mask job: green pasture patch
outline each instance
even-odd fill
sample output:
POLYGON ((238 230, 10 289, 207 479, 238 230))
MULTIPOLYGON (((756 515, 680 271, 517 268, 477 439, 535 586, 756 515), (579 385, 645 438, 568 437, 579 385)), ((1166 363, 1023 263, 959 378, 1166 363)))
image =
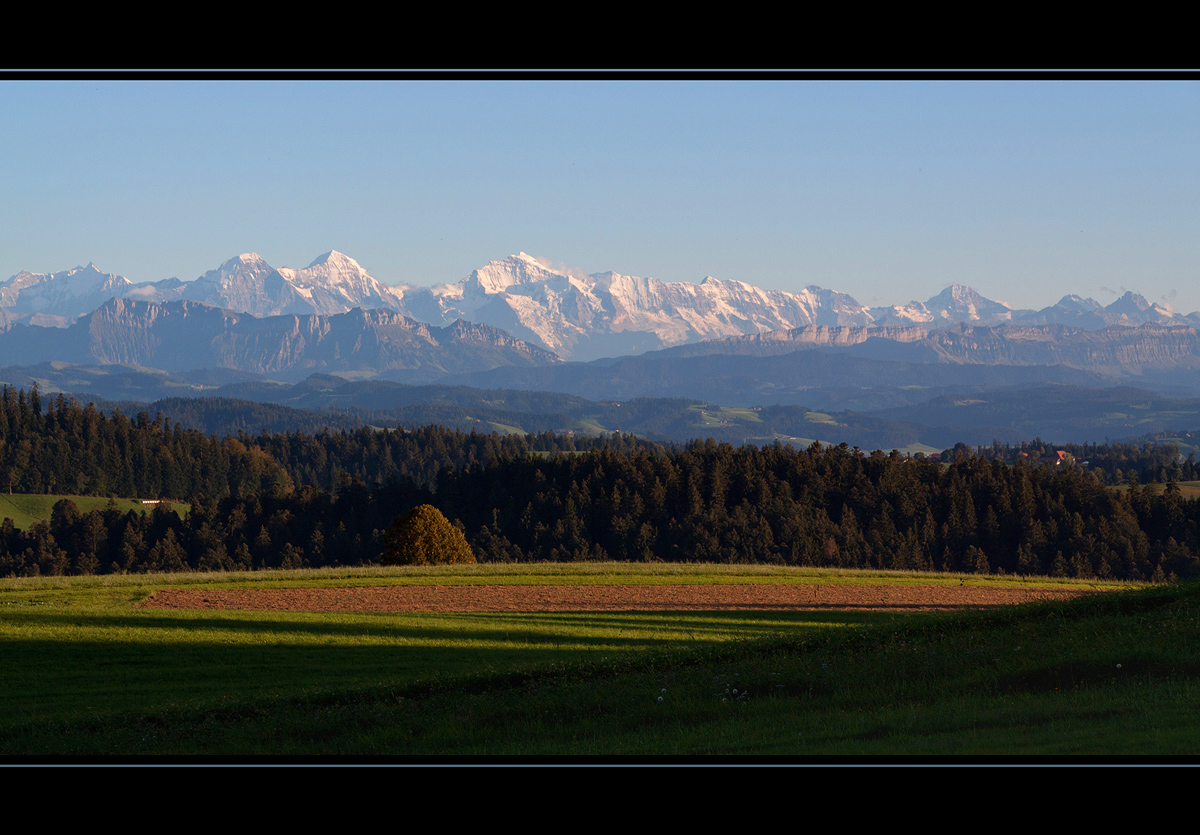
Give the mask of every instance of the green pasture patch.
MULTIPOLYGON (((1200 481, 1182 481, 1176 483, 1180 489, 1180 494, 1183 498, 1188 499, 1195 498, 1200 496, 1200 481)), ((1162 490, 1166 490, 1166 485, 1162 485, 1162 490)))
POLYGON ((691 405, 687 410, 693 413, 694 426, 704 427, 713 426, 726 426, 750 423, 763 423, 758 410, 752 408, 691 405))
POLYGON ((33 515, 25 511, 22 506, 26 503, 16 503, 12 501, 16 496, 2 495, 0 499, 0 518, 12 518, 15 529, 22 530, 27 530, 39 522, 49 520, 48 512, 43 519, 41 515, 33 515))
MULTIPOLYGON (((1200 497, 1200 481, 1181 481, 1176 483, 1180 490, 1180 496, 1185 499, 1192 499, 1200 497)), ((1152 484, 1141 485, 1140 489, 1148 492, 1152 495, 1160 495, 1165 492, 1167 485, 1162 483, 1150 483, 1152 484)), ((1112 489, 1122 492, 1129 490, 1129 484, 1121 484, 1119 485, 1113 485, 1112 489)))
POLYGON ((757 422, 761 423, 761 417, 757 410, 749 408, 727 407, 722 407, 720 413, 730 418, 752 422, 757 422))
MULTIPOLYGON (((54 505, 61 499, 69 499, 74 502, 82 513, 86 514, 94 510, 104 511, 112 505, 123 514, 132 511, 143 513, 151 511, 154 507, 135 499, 112 499, 105 497, 97 497, 65 495, 15 494, 0 494, 0 518, 12 518, 16 529, 26 530, 39 522, 49 522, 54 505)), ((190 503, 171 501, 166 502, 167 506, 181 516, 190 511, 190 503)))
POLYGON ((1200 450, 1197 444, 1197 438, 1190 435, 1187 437, 1182 437, 1178 436, 1161 438, 1158 442, 1165 444, 1173 444, 1180 447, 1180 453, 1185 459, 1187 455, 1200 450))
POLYGON ((500 423, 493 421, 487 421, 487 425, 494 431, 500 434, 509 435, 525 434, 525 430, 519 427, 500 423))
POLYGON ((724 425, 728 423, 726 419, 701 407, 690 407, 695 409, 698 413, 699 421, 698 425, 703 426, 717 426, 724 425))
POLYGON ((816 442, 822 443, 822 445, 829 445, 827 442, 823 442, 818 439, 804 438, 796 436, 790 436, 777 433, 776 438, 780 443, 792 445, 795 449, 806 449, 816 442))

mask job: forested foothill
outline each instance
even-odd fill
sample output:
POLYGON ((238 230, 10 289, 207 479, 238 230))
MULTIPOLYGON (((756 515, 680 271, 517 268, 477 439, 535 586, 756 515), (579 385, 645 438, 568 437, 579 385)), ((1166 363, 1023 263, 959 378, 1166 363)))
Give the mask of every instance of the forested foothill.
POLYGON ((83 513, 67 498, 56 504, 51 520, 21 532, 6 520, 0 528, 0 576, 358 565, 380 562, 392 522, 421 504, 431 504, 459 527, 480 562, 616 560, 778 564, 1151 580, 1200 575, 1200 506, 1177 489, 1151 490, 1133 483, 1117 491, 1107 481, 1184 477, 1192 471, 1167 444, 1141 450, 1113 444, 1078 449, 1074 465, 1040 465, 1010 448, 952 450, 945 461, 836 446, 735 446, 710 440, 669 447, 618 434, 597 437, 466 433, 438 427, 208 435, 142 412, 133 418, 66 399, 5 388, 0 393, 0 484, 15 492, 184 500, 192 505, 186 519, 166 510, 122 513, 114 508, 83 513))
MULTIPOLYGON (((292 384, 226 368, 171 372, 135 366, 58 363, 0 367, 0 379, 15 389, 40 384, 108 412, 117 409, 127 415, 163 413, 169 421, 223 437, 228 434, 375 427, 439 425, 468 432, 601 434, 619 431, 669 444, 710 437, 720 442, 766 444, 777 440, 799 446, 845 442, 859 448, 930 452, 962 442, 973 445, 1019 444, 1036 436, 1090 443, 1171 439, 1188 452, 1196 446, 1188 436, 1200 417, 1200 400, 1189 386, 1170 386, 1171 396, 1099 380, 1035 384, 996 380, 999 370, 970 366, 957 384, 905 385, 895 371, 866 380, 849 370, 792 388, 761 378, 751 391, 740 390, 764 368, 721 369, 680 379, 653 374, 629 392, 594 393, 597 400, 551 391, 507 387, 500 379, 483 388, 452 384, 411 385, 384 379, 350 379, 328 374, 313 374, 292 384)), ((612 378, 637 369, 642 357, 594 366, 612 378)), ((808 351, 794 369, 812 371, 820 352, 808 351)), ((535 379, 508 381, 535 386, 535 379)))

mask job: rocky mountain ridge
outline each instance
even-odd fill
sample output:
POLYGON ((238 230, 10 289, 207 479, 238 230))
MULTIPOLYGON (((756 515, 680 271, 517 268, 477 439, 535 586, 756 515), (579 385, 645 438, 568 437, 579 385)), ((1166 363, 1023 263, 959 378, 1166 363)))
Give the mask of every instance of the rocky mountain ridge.
POLYGON ((1109 326, 1096 331, 1065 325, 1004 325, 991 327, 960 324, 947 329, 924 326, 896 327, 840 327, 813 326, 679 346, 658 353, 664 356, 685 357, 711 355, 778 356, 811 349, 832 349, 864 358, 923 363, 996 366, 1064 366, 1118 379, 1139 375, 1147 371, 1200 369, 1200 333, 1196 328, 1182 325, 1143 324, 1136 327, 1109 326))
POLYGON ((456 373, 478 371, 509 364, 536 366, 562 362, 558 357, 489 326, 458 321, 444 327, 426 325, 389 309, 356 310, 331 316, 290 314, 261 318, 188 300, 163 303, 114 298, 64 329, 18 324, 0 335, 0 355, 12 365, 33 365, 49 361, 100 365, 121 364, 177 371, 205 368, 234 369, 289 380, 300 379, 315 372, 421 381, 456 373))

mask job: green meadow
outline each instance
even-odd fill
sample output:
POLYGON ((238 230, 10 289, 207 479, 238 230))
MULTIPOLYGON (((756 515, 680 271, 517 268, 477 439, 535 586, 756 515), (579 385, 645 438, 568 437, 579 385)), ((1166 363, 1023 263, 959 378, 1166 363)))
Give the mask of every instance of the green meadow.
MULTIPOLYGON (((66 499, 73 501, 82 513, 86 514, 94 510, 104 511, 112 506, 123 514, 133 511, 146 514, 152 507, 144 504, 139 500, 67 495, 19 494, 0 494, 0 519, 7 518, 13 519, 15 528, 19 530, 27 530, 37 523, 50 521, 53 507, 59 500, 66 499)), ((172 501, 165 503, 178 514, 185 515, 191 507, 188 503, 172 501)))
POLYGON ((1159 758, 1200 753, 1200 585, 1184 583, 1110 591, 1071 601, 950 614, 800 611, 394 614, 351 614, 160 610, 137 607, 156 589, 420 583, 950 582, 1019 583, 1016 579, 747 567, 599 565, 497 566, 13 579, 0 581, 0 751, 6 759, 145 756, 238 758, 260 756, 387 758, 460 757, 784 757, 1057 757, 1118 755, 1159 758))
MULTIPOLYGON (((1200 497, 1200 481, 1182 481, 1176 483, 1182 498, 1189 500, 1200 497)), ((1168 485, 1161 483, 1154 483, 1146 485, 1140 487, 1152 495, 1161 495, 1166 489, 1168 485)), ((1115 485, 1113 489, 1120 491, 1127 491, 1130 485, 1124 484, 1119 485, 1115 485)))

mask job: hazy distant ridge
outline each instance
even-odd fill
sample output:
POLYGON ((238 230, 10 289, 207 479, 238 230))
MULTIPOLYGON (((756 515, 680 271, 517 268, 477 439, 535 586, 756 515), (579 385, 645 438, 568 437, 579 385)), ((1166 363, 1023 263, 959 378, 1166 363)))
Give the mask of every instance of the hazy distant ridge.
POLYGON ((410 380, 427 380, 453 373, 478 371, 510 364, 535 366, 560 363, 558 357, 489 326, 457 321, 445 327, 430 326, 389 310, 357 310, 335 315, 284 315, 261 318, 196 302, 178 301, 163 304, 112 298, 101 307, 64 329, 18 324, 0 336, 0 352, 11 365, 31 365, 52 360, 84 364, 126 364, 178 371, 208 367, 233 369, 297 380, 316 372, 368 377, 384 374, 410 380))

